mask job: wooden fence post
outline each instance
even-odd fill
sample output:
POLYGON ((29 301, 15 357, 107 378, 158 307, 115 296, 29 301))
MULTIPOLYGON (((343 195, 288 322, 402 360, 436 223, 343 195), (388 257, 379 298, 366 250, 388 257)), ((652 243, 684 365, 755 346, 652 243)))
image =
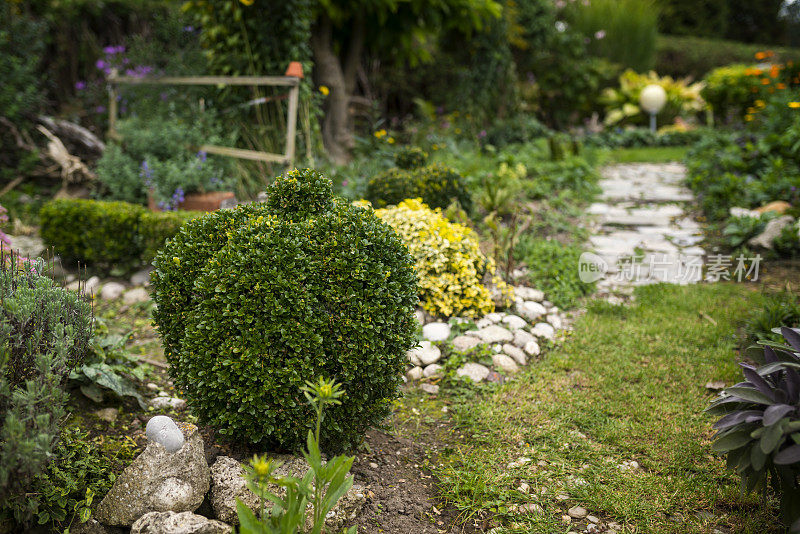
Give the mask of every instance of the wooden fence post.
POLYGON ((297 121, 299 94, 299 83, 290 89, 288 105, 287 118, 286 157, 287 165, 290 170, 294 168, 295 160, 296 127, 297 121))

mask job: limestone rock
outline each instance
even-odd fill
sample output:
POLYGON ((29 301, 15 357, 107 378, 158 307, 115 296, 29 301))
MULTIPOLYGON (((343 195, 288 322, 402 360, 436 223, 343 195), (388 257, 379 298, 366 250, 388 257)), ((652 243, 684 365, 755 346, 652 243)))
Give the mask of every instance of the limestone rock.
POLYGON ((146 435, 149 441, 162 445, 169 453, 180 450, 185 443, 184 434, 170 417, 161 415, 153 417, 149 420, 146 426, 146 435))
POLYGON ((504 344, 502 348, 503 351, 506 355, 511 357, 518 364, 522 366, 526 365, 527 361, 527 356, 523 350, 511 344, 504 344))
POLYGON ((553 326, 553 328, 557 330, 562 329, 563 323, 561 317, 556 313, 552 313, 547 315, 546 319, 549 324, 553 326))
POLYGON ((125 286, 119 283, 115 282, 109 282, 104 284, 100 292, 100 297, 104 300, 111 300, 118 299, 122 294, 125 290, 125 286))
POLYGON ((516 286, 514 289, 515 296, 522 299, 524 301, 530 301, 541 302, 544 298, 544 293, 539 290, 525 286, 516 286))
POLYGON ((151 265, 138 271, 131 276, 130 283, 133 286, 150 286, 150 277, 151 273, 154 269, 151 265))
POLYGON ((423 376, 423 370, 421 366, 416 366, 406 371, 406 378, 410 381, 415 381, 420 380, 423 376))
POLYGON ((186 407, 186 400, 174 397, 164 396, 159 396, 154 398, 150 401, 150 405, 157 409, 173 409, 180 410, 186 407))
POLYGON ((146 302, 150 300, 150 296, 147 290, 142 287, 138 287, 128 291, 123 294, 123 303, 127 305, 131 305, 142 302, 146 302))
MULTIPOLYGON (((178 451, 170 452, 158 442, 150 442, 145 449, 117 478, 110 491, 97 507, 95 517, 104 524, 127 527, 149 512, 192 512, 200 506, 210 485, 210 473, 205 458, 202 440, 196 426, 182 423, 180 427, 185 443, 178 451)), ((138 532, 168 532, 152 530, 141 530, 138 532)), ((185 532, 207 532, 189 530, 185 532)))
POLYGON ((410 350, 407 353, 408 358, 412 364, 417 365, 426 366, 437 362, 441 357, 441 353, 440 349, 429 341, 424 340, 418 343, 420 346, 410 350))
POLYGON ((513 344, 519 348, 523 348, 528 343, 532 341, 536 341, 536 337, 527 331, 519 329, 521 330, 515 330, 514 335, 513 344))
POLYGON ((506 373, 511 374, 518 372, 519 368, 514 359, 507 355, 503 353, 495 354, 492 358, 493 364, 496 368, 506 373))
POLYGON ((526 327, 527 323, 524 319, 516 315, 508 315, 502 319, 502 322, 508 326, 512 330, 518 330, 526 327))
POLYGON ((210 501, 216 517, 225 523, 238 524, 238 518, 236 510, 236 499, 239 499, 252 510, 257 510, 260 505, 259 498, 248 489, 244 477, 244 470, 241 464, 232 458, 224 456, 218 456, 210 470, 211 478, 211 484, 210 501))
POLYGON ((423 338, 429 341, 444 341, 450 336, 451 328, 449 324, 441 322, 427 323, 423 328, 423 338))
POLYGON ((481 382, 489 376, 490 370, 483 365, 473 362, 468 362, 456 371, 457 376, 470 378, 474 382, 481 382))
POLYGON ((555 330, 551 324, 547 323, 537 323, 532 330, 532 332, 535 336, 542 337, 551 341, 555 340, 555 330))
POLYGON ((440 364, 432 364, 425 367, 423 371, 423 376, 426 378, 431 378, 440 375, 443 368, 440 364))
POLYGON ((138 519, 131 527, 131 534, 228 534, 233 532, 232 527, 220 521, 212 520, 190 512, 177 513, 172 511, 160 512, 148 512, 138 519))
POLYGON ((537 342, 535 341, 530 341, 525 345, 523 349, 528 355, 532 356, 536 356, 540 354, 541 350, 537 342))
POLYGON ((458 336, 452 340, 453 347, 457 350, 463 352, 469 351, 473 349, 483 343, 480 339, 474 336, 462 335, 463 336, 458 336))
POLYGON ((514 336, 509 330, 497 325, 491 325, 476 331, 473 335, 477 336, 481 340, 486 343, 493 343, 508 342, 513 340, 514 336))
POLYGON ((419 387, 423 391, 429 394, 434 395, 438 394, 439 390, 439 386, 435 384, 426 383, 422 383, 419 387))
POLYGON ((541 303, 534 301, 523 301, 517 303, 516 308, 517 313, 529 321, 533 321, 546 314, 547 312, 546 308, 541 303))
POLYGON ((790 215, 785 215, 774 219, 770 220, 765 227, 761 234, 750 239, 747 243, 753 246, 762 247, 766 249, 772 249, 774 240, 779 236, 784 228, 790 225, 794 220, 790 215))

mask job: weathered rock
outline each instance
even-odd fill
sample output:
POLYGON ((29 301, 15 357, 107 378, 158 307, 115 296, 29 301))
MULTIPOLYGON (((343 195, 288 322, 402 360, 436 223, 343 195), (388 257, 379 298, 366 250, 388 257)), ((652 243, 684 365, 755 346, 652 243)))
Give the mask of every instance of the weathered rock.
POLYGON ((473 349, 479 345, 483 343, 477 336, 462 335, 458 336, 452 340, 453 347, 457 350, 463 352, 469 351, 473 349))
MULTIPOLYGON (((149 512, 183 512, 196 510, 201 504, 210 485, 210 472, 204 456, 203 442, 196 426, 182 423, 180 429, 186 442, 178 451, 170 452, 159 442, 150 442, 142 453, 120 475, 107 495, 98 505, 95 516, 102 523, 118 526, 128 526, 149 512)), ((166 530, 140 530, 140 532, 166 532, 166 530)), ((148 428, 148 438, 153 432, 148 428)))
POLYGON ((541 302, 544 298, 544 293, 539 290, 525 286, 516 286, 514 289, 515 296, 522 299, 524 301, 530 301, 541 302))
POLYGON ((449 324, 441 322, 427 323, 423 328, 423 338, 429 341, 444 341, 450 336, 451 328, 449 324))
POLYGON ((432 364, 427 366, 423 370, 423 376, 426 378, 436 377, 436 376, 440 375, 443 368, 440 364, 432 364))
POLYGON ((130 283, 133 286, 150 286, 150 276, 155 267, 149 266, 138 271, 131 276, 130 283))
POLYGON ((533 327, 532 332, 535 336, 542 337, 551 341, 553 341, 555 337, 555 330, 551 324, 547 323, 538 323, 533 327))
POLYGON ((45 252, 46 247, 42 239, 37 236, 32 236, 19 235, 15 236, 8 236, 11 243, 11 248, 22 256, 33 259, 41 256, 45 252))
POLYGON ((109 407, 98 410, 94 412, 96 416, 100 419, 109 423, 114 423, 119 415, 119 411, 117 408, 109 407))
POLYGON ((488 377, 490 370, 483 365, 473 362, 468 362, 456 371, 457 376, 470 378, 474 382, 480 382, 488 377))
POLYGON ((109 282, 104 284, 100 292, 100 297, 105 300, 111 300, 118 299, 122 294, 125 290, 125 286, 119 283, 115 282, 109 282))
POLYGON ((142 302, 146 302, 150 300, 150 296, 148 292, 145 288, 141 287, 137 287, 128 291, 124 293, 123 298, 123 302, 127 305, 131 305, 142 302))
POLYGON ((441 358, 441 353, 440 349, 429 341, 425 340, 418 343, 421 345, 407 352, 407 355, 412 364, 422 366, 426 366, 436 362, 441 358))
POLYGON ((232 532, 232 527, 220 521, 212 520, 190 512, 177 513, 172 511, 161 512, 155 511, 144 515, 134 522, 131 528, 131 534, 228 534, 232 532))
POLYGON ((792 216, 786 215, 770 220, 765 227, 761 234, 750 239, 747 243, 753 246, 762 247, 766 249, 772 249, 774 240, 780 235, 784 228, 792 224, 794 220, 792 216))
POLYGON ((232 524, 238 524, 238 518, 236 510, 236 499, 239 499, 252 510, 257 510, 260 505, 259 498, 248 489, 244 477, 244 470, 241 464, 232 458, 225 456, 218 456, 210 470, 211 480, 210 502, 216 516, 219 520, 232 524))
POLYGON ((406 372, 406 378, 410 381, 416 381, 420 380, 423 376, 423 368, 419 366, 415 366, 410 369, 406 372))
POLYGON ((526 365, 527 361, 527 356, 523 350, 513 345, 509 344, 504 344, 502 349, 504 353, 512 358, 518 364, 522 366, 526 365))
POLYGON ((492 323, 495 324, 499 322, 504 319, 504 314, 496 312, 486 314, 485 319, 486 319, 492 323))
POLYGON ((523 349, 528 355, 532 356, 536 356, 540 354, 541 350, 537 342, 535 341, 529 341, 523 349))
POLYGON ((561 317, 556 313, 552 313, 547 315, 546 319, 549 324, 553 326, 553 328, 557 330, 562 329, 563 325, 561 317))
POLYGON ((532 341, 536 341, 536 337, 530 333, 524 330, 516 330, 514 333, 514 337, 513 344, 520 348, 524 348, 526 344, 532 341))
POLYGON ((153 416, 148 422, 146 426, 146 435, 149 440, 153 442, 161 445, 170 453, 180 450, 185 443, 184 434, 170 417, 162 416, 153 416))
POLYGON ((424 311, 418 309, 418 310, 415 311, 415 318, 420 325, 424 325, 426 321, 425 320, 425 315, 424 311))
POLYGON ((582 507, 578 506, 574 506, 567 511, 568 515, 573 518, 580 519, 585 518, 589 513, 582 507))
POLYGON ((471 331, 469 335, 474 335, 486 343, 496 343, 509 342, 513 340, 514 335, 507 329, 497 325, 492 325, 476 331, 471 331))
POLYGON ((541 303, 534 301, 523 301, 517 303, 516 308, 517 313, 529 321, 534 321, 547 313, 546 309, 541 303))
POLYGON ((150 405, 157 409, 173 409, 180 410, 186 407, 186 401, 183 399, 167 396, 159 396, 154 398, 150 401, 150 405))
POLYGON ((514 359, 507 355, 503 353, 495 354, 492 358, 493 364, 496 368, 506 373, 511 374, 518 372, 519 368, 514 359))
POLYGON ((90 518, 87 522, 74 524, 70 530, 70 534, 108 534, 109 530, 94 518, 90 518))
POLYGON ((425 383, 421 383, 419 387, 423 391, 429 394, 434 395, 438 394, 439 390, 439 386, 434 384, 425 383))
POLYGON ((528 324, 524 319, 516 315, 506 315, 502 320, 503 323, 512 330, 516 330, 520 329, 525 328, 528 324))

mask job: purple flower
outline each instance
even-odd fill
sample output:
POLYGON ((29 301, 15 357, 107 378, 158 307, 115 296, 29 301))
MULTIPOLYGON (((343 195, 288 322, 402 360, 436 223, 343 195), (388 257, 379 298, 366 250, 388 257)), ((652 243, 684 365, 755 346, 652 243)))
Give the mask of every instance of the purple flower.
POLYGON ((102 70, 108 67, 108 65, 104 60, 100 59, 98 59, 95 65, 97 69, 102 70))
POLYGON ((190 25, 189 26, 185 26, 183 29, 183 31, 188 32, 194 32, 194 27, 190 25))
POLYGON ((116 47, 110 46, 108 46, 103 48, 103 52, 108 56, 117 54, 116 53, 116 47))
POLYGON ((168 98, 168 96, 166 92, 162 92, 161 91, 160 96, 161 101, 166 101, 168 98))
POLYGON ((349 182, 348 180, 343 180, 342 185, 343 187, 347 187, 349 182))
POLYGON ((146 186, 151 187, 152 185, 152 170, 145 159, 140 166, 140 176, 144 178, 144 182, 146 186))
POLYGON ((86 83, 83 81, 79 81, 75 83, 75 89, 79 91, 81 91, 85 89, 86 87, 86 83))
POLYGON ((486 130, 481 130, 478 135, 478 137, 482 139, 486 137, 487 135, 487 134, 486 130))
POLYGON ((172 196, 172 203, 175 207, 181 203, 185 200, 184 190, 180 187, 178 187, 175 191, 172 196))
POLYGON ((595 39, 600 40, 604 39, 606 36, 606 31, 604 30, 598 30, 594 35, 595 39))
POLYGON ((203 163, 205 163, 207 160, 207 152, 201 150, 197 152, 197 156, 199 160, 203 163))
POLYGON ((97 113, 103 113, 106 111, 106 107, 101 105, 96 107, 95 107, 94 111, 97 113))

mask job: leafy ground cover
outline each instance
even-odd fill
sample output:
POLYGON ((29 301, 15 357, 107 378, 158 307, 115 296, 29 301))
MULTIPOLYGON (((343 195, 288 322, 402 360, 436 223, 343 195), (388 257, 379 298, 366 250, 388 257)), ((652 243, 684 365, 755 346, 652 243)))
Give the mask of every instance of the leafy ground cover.
POLYGON ((463 397, 450 408, 458 431, 467 438, 447 456, 442 468, 436 469, 443 498, 460 510, 462 519, 472 524, 488 521, 508 527, 504 532, 562 533, 587 523, 563 517, 569 508, 579 505, 604 522, 617 522, 623 532, 712 532, 716 527, 725 532, 778 532, 773 497, 769 496, 765 507, 758 496, 740 496, 737 477, 725 470, 723 460, 711 454, 711 419, 703 413, 713 396, 704 386, 708 381, 723 381, 729 385, 737 381, 737 329, 751 308, 762 305, 762 298, 753 285, 716 284, 685 287, 660 285, 640 288, 631 306, 613 306, 601 301, 592 302, 564 345, 524 371, 517 379, 499 387, 492 386, 472 396, 463 397))
POLYGON ((645 147, 623 148, 615 149, 606 154, 609 162, 614 163, 639 163, 641 162, 654 163, 681 161, 685 158, 689 147, 685 146, 672 146, 668 147, 645 147))

